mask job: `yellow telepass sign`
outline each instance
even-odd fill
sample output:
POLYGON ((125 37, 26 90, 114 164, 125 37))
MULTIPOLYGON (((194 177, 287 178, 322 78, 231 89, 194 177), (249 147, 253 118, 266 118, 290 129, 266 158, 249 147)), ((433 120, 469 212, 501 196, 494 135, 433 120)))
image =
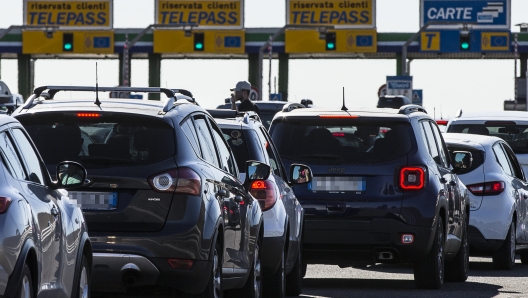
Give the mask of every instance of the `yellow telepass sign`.
POLYGON ((49 0, 45 1, 29 0, 24 0, 24 24, 35 26, 58 26, 62 28, 87 30, 86 29, 102 30, 101 29, 113 29, 113 0, 91 0, 77 1, 73 0, 67 1, 49 0))
POLYGON ((156 7, 155 20, 156 24, 168 24, 186 26, 197 26, 201 29, 242 29, 244 26, 244 0, 156 0, 156 7))
POLYGON ((428 31, 426 32, 422 32, 421 35, 421 51, 440 51, 441 39, 440 40, 441 33, 439 32, 432 32, 428 31))
POLYGON ((154 53, 166 54, 171 53, 191 53, 236 54, 245 54, 245 31, 241 30, 215 30, 196 32, 193 31, 190 36, 187 36, 183 30, 154 30, 153 38, 154 36, 153 49, 154 53), (204 43, 202 51, 196 51, 194 48, 194 33, 204 33, 204 43))
POLYGON ((332 25, 336 28, 348 28, 361 29, 366 28, 371 29, 376 28, 376 0, 364 0, 360 1, 354 0, 286 0, 287 20, 287 24, 294 25, 332 25))
POLYGON ((114 34, 113 30, 97 31, 98 30, 80 31, 72 31, 68 32, 58 31, 53 32, 52 36, 47 36, 44 32, 35 30, 26 30, 22 32, 22 50, 23 54, 114 54, 114 34), (71 49, 70 51, 65 51, 64 46, 64 34, 73 34, 71 49))

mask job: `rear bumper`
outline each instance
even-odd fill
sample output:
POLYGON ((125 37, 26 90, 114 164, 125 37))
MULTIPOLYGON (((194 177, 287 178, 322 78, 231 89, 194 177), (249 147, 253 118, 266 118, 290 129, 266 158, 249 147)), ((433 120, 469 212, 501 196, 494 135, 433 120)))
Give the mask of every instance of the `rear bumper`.
POLYGON ((434 237, 434 227, 412 226, 397 220, 387 219, 375 219, 367 221, 326 219, 305 217, 303 248, 303 259, 306 263, 317 264, 351 265, 383 263, 411 263, 423 259, 430 251, 434 237), (401 244, 402 234, 414 234, 414 240, 412 244, 401 244), (386 258, 391 254, 385 254, 381 259, 379 253, 391 253, 393 258, 386 258))
POLYGON ((128 288, 152 286, 172 288, 189 293, 202 293, 207 284, 209 276, 211 263, 207 261, 203 261, 195 260, 193 267, 189 270, 173 269, 165 258, 147 258, 142 256, 129 254, 99 253, 93 253, 93 260, 92 289, 95 292, 125 292, 128 288))
POLYGON ((281 259, 281 255, 283 251, 285 245, 284 240, 285 240, 283 236, 277 237, 263 237, 263 247, 261 251, 262 253, 261 259, 261 263, 263 268, 263 273, 264 277, 270 277, 274 273, 275 273, 278 268, 281 259))
POLYGON ((469 223, 470 227, 475 227, 481 234, 484 239, 489 240, 505 240, 512 221, 514 209, 514 204, 508 196, 506 191, 498 196, 494 196, 484 197, 481 205, 479 209, 471 212, 471 214, 469 223))
MULTIPOLYGON (((470 246, 470 252, 474 255, 480 255, 497 251, 501 247, 505 240, 486 239, 480 231, 475 227, 470 225, 469 228, 468 239, 470 246)), ((473 216, 473 214, 470 215, 473 216)))

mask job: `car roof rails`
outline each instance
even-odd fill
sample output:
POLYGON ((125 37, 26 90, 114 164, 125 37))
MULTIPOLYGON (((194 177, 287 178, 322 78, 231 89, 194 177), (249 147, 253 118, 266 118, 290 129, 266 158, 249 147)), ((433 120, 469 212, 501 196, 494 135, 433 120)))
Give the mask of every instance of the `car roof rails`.
POLYGON ((290 112, 296 109, 305 108, 306 108, 306 106, 302 104, 296 103, 289 103, 285 105, 284 104, 282 111, 285 112, 290 112))
POLYGON ((243 121, 245 124, 249 124, 250 120, 251 119, 258 120, 256 121, 262 122, 260 118, 256 112, 252 111, 246 111, 245 113, 244 111, 243 121))
POLYGON ((422 112, 426 114, 427 114, 427 111, 422 107, 423 106, 410 104, 411 105, 405 105, 400 108, 398 114, 408 115, 415 112, 422 112))
POLYGON ((194 98, 192 98, 192 93, 184 89, 173 89, 154 87, 123 87, 119 86, 115 87, 105 87, 83 86, 42 86, 34 89, 32 96, 27 101, 23 107, 23 109, 29 109, 33 107, 35 99, 41 96, 48 100, 54 99, 55 94, 61 91, 81 91, 94 92, 98 91, 103 92, 133 92, 156 93, 164 93, 168 98, 165 103, 163 109, 164 112, 168 112, 174 105, 175 100, 180 99, 185 99, 192 103, 197 104, 194 98), (176 95, 176 93, 183 94, 181 95, 176 95))

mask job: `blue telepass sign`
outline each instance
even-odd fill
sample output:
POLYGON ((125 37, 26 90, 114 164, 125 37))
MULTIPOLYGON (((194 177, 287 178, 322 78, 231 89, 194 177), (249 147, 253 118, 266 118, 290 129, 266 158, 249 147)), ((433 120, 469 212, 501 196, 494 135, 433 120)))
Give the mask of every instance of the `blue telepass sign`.
MULTIPOLYGON (((421 10, 420 25, 421 27, 430 21, 443 22, 475 23, 470 25, 473 29, 510 29, 511 5, 511 0, 490 0, 486 1, 482 0, 421 0, 421 10)), ((460 25, 447 25, 437 25, 431 26, 428 28, 460 28, 460 25)))

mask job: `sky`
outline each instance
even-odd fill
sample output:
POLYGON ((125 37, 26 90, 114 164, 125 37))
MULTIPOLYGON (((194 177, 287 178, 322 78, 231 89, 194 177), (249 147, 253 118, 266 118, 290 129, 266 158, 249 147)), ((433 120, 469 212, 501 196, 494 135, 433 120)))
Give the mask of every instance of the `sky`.
MULTIPOLYGON (((424 106, 432 116, 447 119, 454 116, 459 109, 476 111, 489 110, 502 110, 503 100, 514 98, 514 60, 415 60, 410 64, 414 89, 424 89, 424 106)), ((347 107, 375 107, 377 102, 377 90, 386 82, 386 76, 396 75, 396 60, 345 59, 341 60, 292 60, 289 66, 289 101, 297 102, 306 98, 312 99, 317 106, 340 109, 342 100, 342 88, 345 87, 347 107)), ((222 103, 236 82, 248 79, 248 64, 246 60, 163 60, 161 70, 162 87, 190 89, 201 106, 213 108, 222 103)), ((118 86, 118 60, 42 60, 35 61, 35 86, 48 85, 94 85, 94 61, 98 61, 100 86, 118 86)), ((419 0, 377 0, 377 32, 415 32, 419 30, 419 0)), ((114 28, 144 28, 154 22, 154 0, 114 0, 114 28)), ((245 28, 285 26, 285 0, 245 0, 245 28)), ((22 0, 0 0, 0 9, 3 13, 0 19, 0 28, 23 24, 22 0)), ((7 83, 13 93, 17 93, 18 85, 16 60, 1 59, 0 79, 7 83)), ((133 86, 148 86, 148 60, 133 60, 132 65, 131 81, 133 86)), ((528 0, 512 0, 512 32, 520 31, 516 24, 528 21, 528 0)), ((268 93, 268 62, 264 61, 263 95, 268 93)), ((272 77, 278 76, 278 61, 273 61, 272 66, 272 77)), ((69 93, 61 96, 74 96, 69 93)))

